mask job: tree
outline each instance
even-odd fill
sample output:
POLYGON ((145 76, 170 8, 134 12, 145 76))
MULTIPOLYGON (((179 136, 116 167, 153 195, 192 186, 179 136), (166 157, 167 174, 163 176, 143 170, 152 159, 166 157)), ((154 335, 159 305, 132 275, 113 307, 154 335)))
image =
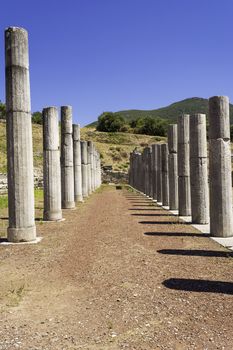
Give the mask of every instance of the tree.
POLYGON ((5 104, 3 104, 0 100, 0 119, 6 119, 6 108, 5 104))
POLYGON ((32 115, 32 123, 38 124, 42 125, 43 122, 42 117, 42 113, 38 111, 36 113, 35 111, 32 115))
POLYGON ((99 116, 96 129, 98 130, 96 131, 111 132, 118 132, 122 130, 125 125, 125 121, 123 117, 119 115, 116 115, 111 112, 105 112, 99 116))
POLYGON ((148 117, 144 118, 141 118, 137 120, 136 132, 142 134, 158 136, 166 136, 167 129, 168 125, 168 122, 160 118, 157 118, 148 117))

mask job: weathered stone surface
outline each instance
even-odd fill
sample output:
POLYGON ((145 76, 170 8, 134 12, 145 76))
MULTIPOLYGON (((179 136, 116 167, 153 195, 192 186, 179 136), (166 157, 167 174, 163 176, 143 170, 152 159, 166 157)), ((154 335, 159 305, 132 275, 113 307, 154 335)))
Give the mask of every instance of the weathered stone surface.
POLYGON ((62 200, 62 208, 67 209, 71 209, 75 207, 74 192, 74 180, 73 157, 73 149, 72 126, 72 106, 62 106, 61 109, 61 178, 62 200))
POLYGON ((83 198, 89 197, 88 196, 88 172, 87 155, 87 142, 85 141, 81 141, 81 160, 82 178, 82 192, 83 198))
POLYGON ((82 190, 82 180, 81 159, 81 155, 80 134, 80 125, 78 124, 73 124, 73 149, 74 169, 74 196, 75 202, 81 202, 83 201, 82 190))
POLYGON ((161 147, 161 162, 162 180, 162 202, 163 206, 168 206, 169 204, 169 188, 168 169, 168 145, 166 144, 162 144, 161 147))
POLYGON ((210 129, 209 138, 210 136, 209 145, 209 163, 210 185, 210 229, 211 235, 218 237, 226 237, 233 236, 232 198, 231 158, 230 135, 229 106, 229 101, 227 97, 221 96, 216 96, 209 99, 209 121, 210 129))
POLYGON ((43 162, 44 184, 44 206, 43 219, 46 221, 56 221, 62 219, 61 200, 61 175, 60 160, 59 139, 58 116, 57 107, 49 107, 43 109, 43 162))
POLYGON ((11 27, 5 30, 5 48, 6 70, 6 117, 7 139, 8 184, 8 206, 9 216, 8 239, 11 242, 24 242, 36 240, 36 230, 34 216, 34 199, 33 176, 33 162, 32 139, 30 92, 29 75, 28 36, 27 31, 21 28, 11 27))
POLYGON ((211 117, 211 121, 209 125, 209 139, 216 139, 220 138, 225 139, 230 139, 229 117, 229 98, 226 96, 214 96, 209 99, 209 114, 211 117))
POLYGON ((162 175, 161 166, 162 168, 161 159, 161 144, 158 144, 157 147, 157 163, 156 161, 157 167, 156 165, 157 171, 157 202, 162 202, 162 175))
POLYGON ((157 168, 157 146, 158 145, 154 144, 150 147, 152 147, 152 156, 151 154, 152 160, 152 186, 153 194, 152 196, 154 200, 157 200, 157 168))
POLYGON ((170 124, 168 128, 168 145, 169 153, 168 157, 169 175, 169 208, 172 210, 178 210, 178 163, 177 156, 178 146, 177 125, 175 124, 170 124))
POLYGON ((190 175, 189 152, 189 115, 185 114, 178 118, 178 178, 178 187, 179 191, 178 195, 179 211, 180 216, 191 216, 191 206, 190 183, 190 175))
POLYGON ((191 194, 191 208, 192 222, 196 224, 207 224, 209 221, 209 197, 208 182, 207 159, 207 150, 206 127, 206 118, 205 114, 195 114, 190 117, 190 172, 191 194))

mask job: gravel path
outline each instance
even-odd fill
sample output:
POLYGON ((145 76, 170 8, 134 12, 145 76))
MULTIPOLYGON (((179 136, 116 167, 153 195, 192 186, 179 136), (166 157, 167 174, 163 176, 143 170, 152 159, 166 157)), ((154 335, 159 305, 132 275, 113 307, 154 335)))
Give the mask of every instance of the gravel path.
POLYGON ((65 221, 58 223, 38 223, 38 234, 44 238, 40 244, 19 246, 0 246, 0 350, 22 349, 27 350, 73 350, 77 349, 92 350, 116 350, 121 349, 138 350, 175 349, 179 350, 200 349, 233 349, 232 329, 233 313, 233 263, 232 254, 201 234, 189 225, 180 223, 176 217, 172 216, 143 197, 132 192, 116 190, 109 185, 94 195, 85 203, 76 210, 64 211, 65 221))

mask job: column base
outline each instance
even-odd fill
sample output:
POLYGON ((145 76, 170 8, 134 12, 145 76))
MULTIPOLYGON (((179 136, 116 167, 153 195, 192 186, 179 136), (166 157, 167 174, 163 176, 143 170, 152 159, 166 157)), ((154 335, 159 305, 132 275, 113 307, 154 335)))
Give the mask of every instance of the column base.
POLYGON ((62 202, 62 209, 74 209, 75 207, 75 202, 73 201, 65 201, 67 202, 62 202))
POLYGON ((62 220, 62 211, 54 212, 45 212, 44 210, 43 216, 43 220, 46 221, 58 221, 62 220))
POLYGON ((9 242, 18 243, 23 242, 27 242, 34 241, 36 238, 36 226, 31 226, 33 227, 19 228, 14 228, 8 227, 7 232, 7 238, 9 242))
POLYGON ((82 195, 79 195, 75 196, 75 202, 83 202, 83 196, 82 195))

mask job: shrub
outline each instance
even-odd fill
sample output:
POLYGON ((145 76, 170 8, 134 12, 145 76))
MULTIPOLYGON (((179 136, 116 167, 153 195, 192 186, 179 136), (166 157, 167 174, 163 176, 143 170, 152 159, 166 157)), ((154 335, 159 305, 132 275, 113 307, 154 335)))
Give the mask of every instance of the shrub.
POLYGON ((123 117, 119 115, 115 115, 111 112, 104 112, 103 114, 99 116, 96 129, 98 130, 96 131, 111 132, 119 132, 124 125, 125 125, 125 121, 123 117))

